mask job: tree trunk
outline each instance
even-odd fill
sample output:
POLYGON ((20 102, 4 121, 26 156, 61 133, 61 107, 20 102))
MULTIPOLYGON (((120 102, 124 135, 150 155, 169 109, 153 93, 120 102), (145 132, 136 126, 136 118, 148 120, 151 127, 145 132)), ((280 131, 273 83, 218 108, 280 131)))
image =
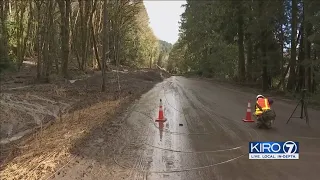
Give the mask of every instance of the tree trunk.
POLYGON ((23 37, 24 31, 23 20, 26 7, 26 2, 21 2, 21 7, 19 8, 18 6, 18 2, 16 2, 17 8, 16 6, 17 20, 18 24, 19 22, 19 27, 17 27, 17 48, 18 66, 19 71, 21 67, 22 66, 24 58, 22 55, 23 49, 23 37), (20 13, 19 15, 19 10, 17 10, 20 9, 20 13))
POLYGON ((61 26, 60 24, 61 32, 61 45, 62 49, 61 53, 62 63, 62 75, 65 77, 63 78, 68 78, 68 71, 69 53, 69 21, 71 10, 71 1, 69 0, 58 0, 59 7, 61 15, 61 26))
MULTIPOLYGON (((264 92, 268 90, 268 84, 269 80, 267 72, 267 49, 268 31, 267 27, 264 23, 263 25, 264 22, 260 22, 260 29, 261 27, 260 34, 260 47, 262 55, 261 60, 262 58, 262 91, 264 92)), ((262 13, 265 8, 264 7, 265 5, 263 1, 259 1, 259 17, 262 18, 263 18, 263 14, 262 13)))
POLYGON ((0 49, 1 53, 4 53, 0 56, 3 56, 4 60, 7 61, 9 60, 8 51, 8 36, 7 21, 8 12, 9 6, 8 8, 10 2, 8 1, 0 1, 0 13, 1 27, 0 31, 2 35, 2 38, 0 35, 0 49))
POLYGON ((37 46, 37 79, 40 80, 41 76, 42 63, 41 60, 41 44, 40 27, 41 23, 42 25, 41 20, 41 8, 42 2, 40 1, 36 1, 37 11, 37 38, 36 42, 37 46))
POLYGON ((305 87, 309 90, 307 91, 312 92, 312 79, 313 75, 312 71, 313 69, 313 65, 311 59, 311 43, 308 38, 311 34, 312 29, 312 25, 308 19, 307 19, 310 15, 307 9, 308 3, 304 2, 304 6, 303 4, 304 10, 304 14, 305 20, 304 18, 305 28, 305 44, 304 42, 305 48, 305 58, 308 63, 306 64, 308 64, 305 69, 305 87))
POLYGON ((80 70, 84 71, 84 67, 86 62, 87 48, 86 50, 87 38, 86 33, 87 29, 86 24, 86 15, 85 10, 86 12, 88 7, 87 5, 87 1, 78 0, 79 4, 80 14, 80 27, 81 41, 80 46, 81 46, 80 50, 81 56, 80 70))
POLYGON ((267 72, 267 55, 266 51, 267 51, 265 39, 266 34, 264 33, 262 33, 261 38, 262 42, 261 43, 262 61, 262 88, 263 92, 266 92, 268 90, 269 78, 267 72))
POLYGON ((284 90, 285 88, 284 83, 285 85, 284 80, 285 82, 285 77, 286 77, 289 71, 290 66, 288 65, 285 70, 282 76, 281 80, 277 86, 277 89, 279 89, 281 85, 282 83, 283 85, 284 90))
POLYGON ((117 67, 119 67, 120 63, 121 65, 120 60, 120 47, 121 49, 120 45, 120 41, 121 43, 120 38, 120 33, 117 33, 116 40, 115 44, 116 42, 116 47, 115 52, 116 50, 116 56, 115 56, 117 67))
MULTIPOLYGON (((115 32, 113 39, 114 49, 114 59, 112 59, 112 61, 114 64, 115 65, 117 64, 119 56, 117 55, 119 55, 118 42, 117 44, 119 35, 120 32, 115 32)), ((118 29, 117 26, 114 28, 118 29)))
POLYGON ((296 44, 297 44, 296 40, 297 34, 296 35, 297 29, 297 13, 298 9, 297 4, 297 0, 292 0, 292 18, 291 25, 292 29, 291 38, 291 53, 290 68, 289 77, 288 81, 287 88, 289 91, 292 91, 295 85, 296 77, 296 71, 295 73, 296 65, 296 44))
POLYGON ((50 8, 52 0, 47 0, 47 3, 46 7, 48 10, 45 16, 44 24, 49 25, 49 26, 45 26, 44 28, 43 37, 44 41, 43 56, 43 66, 42 77, 44 78, 45 82, 48 82, 47 76, 48 74, 47 69, 48 71, 49 59, 49 37, 50 21, 50 16, 51 10, 50 8))
POLYGON ((240 82, 244 82, 245 80, 245 64, 244 47, 244 35, 243 24, 244 22, 242 12, 242 8, 241 1, 237 2, 239 3, 237 9, 238 7, 238 43, 239 55, 238 68, 239 78, 240 82))
POLYGON ((22 56, 24 59, 26 52, 26 47, 28 39, 30 35, 32 22, 33 20, 33 10, 32 1, 29 1, 29 16, 27 26, 27 33, 23 41, 22 56))
POLYGON ((79 47, 78 47, 80 43, 79 42, 79 38, 76 38, 79 36, 79 32, 77 32, 77 26, 75 25, 79 25, 78 18, 80 13, 80 9, 78 9, 74 20, 73 19, 73 24, 69 24, 73 26, 71 28, 71 32, 73 39, 73 44, 72 42, 71 48, 74 52, 75 56, 76 54, 76 59, 78 64, 78 68, 81 69, 81 61, 79 53, 79 47))
POLYGON ((46 81, 49 82, 49 76, 51 73, 52 66, 53 54, 55 53, 54 48, 55 44, 54 43, 54 19, 53 15, 54 16, 52 11, 55 9, 55 4, 54 0, 49 0, 49 14, 48 19, 49 17, 48 29, 48 33, 47 31, 48 37, 48 56, 46 68, 46 72, 45 77, 46 77, 46 81))
MULTIPOLYGON (((317 85, 315 77, 315 69, 313 68, 311 68, 312 81, 311 79, 312 83, 311 87, 312 85, 312 91, 310 92, 315 93, 317 90, 317 85)), ((317 51, 315 47, 314 49, 314 57, 313 62, 317 61, 317 51)))
MULTIPOLYGON (((98 66, 98 69, 101 70, 101 66, 100 62, 99 55, 97 47, 96 37, 95 33, 94 24, 93 20, 95 16, 95 12, 97 4, 97 2, 99 1, 95 0, 92 11, 90 18, 91 33, 92 37, 92 45, 94 53, 96 60, 96 61, 93 60, 93 64, 95 64, 94 62, 96 62, 98 66)), ((95 66, 94 68, 96 68, 95 66)))
MULTIPOLYGON (((286 64, 284 58, 284 37, 285 37, 283 28, 282 28, 284 24, 282 22, 280 29, 281 33, 280 34, 280 45, 281 61, 281 72, 284 72, 285 64, 286 64)), ((289 66, 287 66, 287 67, 284 74, 281 78, 279 83, 277 87, 277 89, 279 89, 281 85, 283 90, 287 89, 285 87, 285 78, 289 70, 289 66)))
POLYGON ((299 51, 298 60, 299 64, 298 73, 299 74, 298 81, 298 85, 296 91, 299 92, 300 92, 300 90, 304 88, 305 82, 304 83, 305 77, 304 78, 305 72, 305 68, 303 64, 305 57, 304 48, 304 20, 302 20, 302 23, 299 31, 301 35, 300 38, 299 51))
MULTIPOLYGON (((247 49, 247 78, 248 82, 252 82, 253 78, 253 46, 253 40, 252 31, 248 30, 246 35, 247 49)), ((252 12, 252 7, 250 4, 249 9, 249 22, 247 23, 251 24, 253 23, 252 12)))
POLYGON ((248 48, 247 55, 247 78, 250 83, 252 80, 252 73, 253 57, 253 48, 252 37, 250 33, 248 36, 247 44, 248 48))
POLYGON ((109 43, 110 51, 110 60, 112 63, 115 59, 115 45, 116 47, 115 42, 116 42, 115 39, 116 30, 115 29, 115 21, 114 19, 110 21, 110 27, 111 29, 109 33, 110 33, 110 37, 109 35, 110 39, 109 43))
POLYGON ((96 58, 96 61, 98 65, 99 70, 101 70, 101 66, 98 50, 96 40, 94 28, 92 25, 92 31, 93 45, 94 50, 96 58))
POLYGON ((108 3, 109 2, 108 0, 104 0, 103 13, 103 48, 102 66, 102 86, 101 91, 104 92, 105 92, 106 87, 105 86, 106 77, 105 76, 106 62, 108 58, 109 52, 109 34, 108 30, 109 20, 107 9, 108 3))
POLYGON ((114 27, 113 36, 113 41, 114 55, 114 59, 110 59, 113 61, 111 61, 114 65, 118 66, 118 65, 120 61, 120 55, 119 57, 120 51, 120 38, 122 30, 121 28, 121 24, 122 14, 120 13, 121 9, 119 8, 121 8, 119 3, 121 3, 118 1, 117 0, 115 5, 118 11, 118 13, 116 15, 115 19, 113 23, 114 27))
POLYGON ((84 2, 86 1, 78 0, 80 13, 80 35, 81 33, 80 42, 80 54, 81 58, 80 65, 80 70, 84 71, 83 70, 84 62, 85 46, 85 42, 86 38, 84 34, 85 29, 84 24, 84 2))
POLYGON ((88 64, 88 57, 90 57, 90 53, 89 49, 91 41, 90 36, 91 31, 90 33, 91 28, 90 28, 92 16, 94 12, 94 9, 92 9, 92 5, 92 1, 85 1, 86 6, 85 11, 85 15, 86 19, 85 24, 85 36, 86 38, 85 43, 84 64, 84 69, 86 69, 88 64), (92 10, 90 11, 91 8, 92 10))

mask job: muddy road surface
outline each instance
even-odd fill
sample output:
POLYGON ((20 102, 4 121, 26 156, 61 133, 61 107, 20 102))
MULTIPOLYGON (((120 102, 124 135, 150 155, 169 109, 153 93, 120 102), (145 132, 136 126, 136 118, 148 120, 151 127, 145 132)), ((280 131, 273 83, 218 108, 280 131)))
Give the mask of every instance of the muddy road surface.
POLYGON ((48 179, 97 179, 116 180, 120 179, 137 180, 163 180, 195 180, 234 179, 241 180, 266 179, 315 180, 319 179, 320 155, 320 112, 309 108, 310 128, 306 125, 305 121, 300 119, 292 119, 288 125, 286 122, 296 105, 296 102, 275 99, 273 107, 278 115, 273 129, 267 130, 256 128, 254 123, 245 123, 241 121, 245 117, 248 100, 254 104, 256 94, 242 91, 239 87, 228 86, 202 80, 182 77, 172 77, 155 86, 152 90, 145 94, 120 117, 110 125, 113 131, 103 126, 93 131, 87 138, 82 140, 70 160, 54 174, 48 175, 48 179), (286 141, 288 140, 298 141, 300 145, 300 160, 248 160, 248 141, 286 141), (164 115, 168 120, 164 122, 154 122, 158 115, 159 102, 162 98, 164 109, 164 115))

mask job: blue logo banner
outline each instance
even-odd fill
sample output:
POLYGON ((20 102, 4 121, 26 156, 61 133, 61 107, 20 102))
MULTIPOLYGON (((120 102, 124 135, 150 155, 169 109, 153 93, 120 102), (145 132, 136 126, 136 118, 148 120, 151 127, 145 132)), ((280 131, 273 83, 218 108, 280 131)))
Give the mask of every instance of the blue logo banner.
POLYGON ((249 142, 249 159, 299 159, 299 142, 289 141, 285 141, 287 142, 249 142))
POLYGON ((299 142, 287 141, 285 142, 249 142, 249 153, 281 153, 290 154, 299 153, 299 142))

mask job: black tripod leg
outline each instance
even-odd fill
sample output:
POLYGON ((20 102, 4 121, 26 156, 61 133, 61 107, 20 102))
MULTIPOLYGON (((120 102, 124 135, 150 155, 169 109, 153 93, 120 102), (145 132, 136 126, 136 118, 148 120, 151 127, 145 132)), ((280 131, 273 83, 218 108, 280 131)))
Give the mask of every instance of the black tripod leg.
POLYGON ((310 125, 309 124, 309 120, 307 108, 307 106, 305 103, 304 110, 306 119, 306 123, 307 123, 309 127, 310 125))
POLYGON ((298 107, 300 103, 300 101, 295 108, 291 115, 287 121, 286 125, 287 124, 288 124, 293 115, 298 107))
POLYGON ((303 119, 304 117, 304 111, 305 107, 304 100, 299 101, 301 102, 301 110, 300 119, 303 119))

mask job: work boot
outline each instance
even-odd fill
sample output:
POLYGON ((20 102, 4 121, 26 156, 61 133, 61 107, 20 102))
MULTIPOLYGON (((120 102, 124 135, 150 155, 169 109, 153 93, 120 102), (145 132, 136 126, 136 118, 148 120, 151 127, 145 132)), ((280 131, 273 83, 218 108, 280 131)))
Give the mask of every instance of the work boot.
POLYGON ((263 125, 261 122, 258 122, 256 126, 260 129, 264 126, 263 125))

